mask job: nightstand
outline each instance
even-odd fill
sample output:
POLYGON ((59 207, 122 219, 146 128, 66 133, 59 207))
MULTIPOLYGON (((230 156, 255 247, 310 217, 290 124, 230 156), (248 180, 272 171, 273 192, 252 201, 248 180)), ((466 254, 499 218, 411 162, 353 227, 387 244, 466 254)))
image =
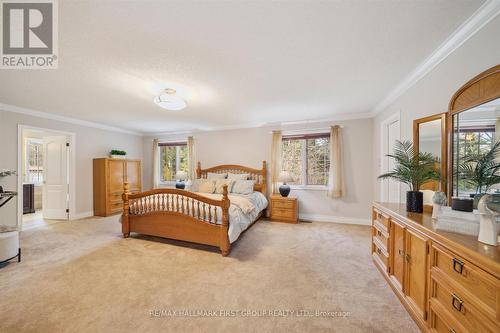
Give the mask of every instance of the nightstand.
POLYGON ((280 195, 272 195, 270 199, 270 219, 274 221, 289 223, 298 223, 298 202, 297 198, 293 197, 283 197, 280 195))

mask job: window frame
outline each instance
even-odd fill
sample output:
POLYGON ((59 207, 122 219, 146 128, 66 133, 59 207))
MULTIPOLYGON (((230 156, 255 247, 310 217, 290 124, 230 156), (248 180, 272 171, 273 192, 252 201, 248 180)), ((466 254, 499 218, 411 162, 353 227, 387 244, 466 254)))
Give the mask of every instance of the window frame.
MULTIPOLYGON (((289 184, 290 188, 294 190, 303 190, 324 191, 328 190, 328 182, 324 185, 317 185, 307 184, 308 173, 307 172, 308 168, 307 149, 307 140, 301 152, 301 167, 302 171, 301 178, 301 184, 289 184)), ((330 132, 324 131, 313 132, 307 133, 299 132, 295 132, 288 134, 282 134, 282 143, 286 140, 305 140, 310 139, 323 138, 327 137, 331 140, 330 132)), ((329 171, 328 173, 328 178, 329 180, 329 171)), ((283 155, 282 157, 282 163, 283 161, 283 155)))
MULTIPOLYGON (((170 141, 163 142, 163 141, 158 143, 158 150, 157 154, 158 154, 157 158, 158 162, 158 183, 159 185, 168 186, 173 186, 177 183, 176 182, 175 180, 167 181, 163 181, 162 178, 161 155, 161 147, 177 147, 176 150, 176 167, 180 167, 180 162, 179 149, 182 145, 187 147, 187 141, 176 141, 168 142, 170 141)), ((177 169, 176 173, 181 170, 177 169)))

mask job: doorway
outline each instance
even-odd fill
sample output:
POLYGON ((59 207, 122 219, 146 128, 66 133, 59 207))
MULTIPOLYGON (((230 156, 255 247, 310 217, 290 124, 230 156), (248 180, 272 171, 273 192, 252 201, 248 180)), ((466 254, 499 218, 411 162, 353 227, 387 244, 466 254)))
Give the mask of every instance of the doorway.
POLYGON ((19 125, 18 132, 18 194, 18 223, 22 231, 70 219, 70 213, 74 208, 74 169, 74 141, 75 135, 71 133, 19 125))
MULTIPOLYGON (((381 123, 381 139, 380 174, 388 172, 394 169, 394 160, 385 155, 392 153, 396 140, 400 140, 401 135, 400 132, 400 116, 398 112, 381 123)), ((384 202, 401 203, 401 188, 399 183, 390 179, 386 179, 381 182, 380 200, 384 202)))

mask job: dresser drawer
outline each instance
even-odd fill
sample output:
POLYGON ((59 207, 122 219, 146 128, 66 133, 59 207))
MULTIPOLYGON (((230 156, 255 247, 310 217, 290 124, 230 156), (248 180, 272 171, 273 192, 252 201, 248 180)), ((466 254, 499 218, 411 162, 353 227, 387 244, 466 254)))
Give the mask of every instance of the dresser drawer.
POLYGON ((500 328, 495 320, 487 318, 471 301, 469 295, 460 290, 455 288, 445 280, 447 278, 434 268, 431 272, 431 298, 432 302, 437 302, 459 323, 471 332, 498 332, 500 328))
POLYGON ((452 333, 450 332, 459 333, 466 333, 467 331, 464 327, 455 320, 450 313, 446 311, 442 305, 438 302, 434 300, 430 300, 430 309, 429 322, 430 332, 445 333, 452 333))
POLYGON ((295 205, 293 201, 283 200, 273 200, 272 202, 272 206, 276 208, 290 209, 294 209, 294 207, 295 205))
POLYGON ((389 264, 389 256, 387 252, 385 251, 377 240, 374 240, 373 244, 374 246, 374 250, 373 255, 375 259, 382 267, 385 272, 389 271, 388 270, 389 264))
POLYGON ((111 193, 108 195, 109 201, 114 201, 112 202, 119 201, 123 201, 122 196, 123 193, 113 192, 115 193, 111 193))
POLYGON ((489 274, 460 257, 455 255, 446 249, 436 244, 433 244, 433 253, 431 265, 440 271, 450 279, 466 290, 475 301, 480 303, 481 308, 485 308, 489 315, 494 318, 498 315, 497 304, 500 304, 500 288, 499 281, 489 274))
POLYGON ((373 226, 372 233, 373 231, 373 237, 382 245, 384 252, 388 252, 389 246, 389 234, 384 230, 383 226, 376 222, 375 222, 373 226))
POLYGON ((390 217, 384 213, 376 209, 374 209, 374 213, 375 221, 377 222, 385 227, 385 231, 388 232, 389 228, 390 221, 390 217))
POLYGON ((297 218, 296 213, 294 210, 273 208, 271 214, 271 219, 281 220, 288 221, 296 223, 297 222, 297 218))

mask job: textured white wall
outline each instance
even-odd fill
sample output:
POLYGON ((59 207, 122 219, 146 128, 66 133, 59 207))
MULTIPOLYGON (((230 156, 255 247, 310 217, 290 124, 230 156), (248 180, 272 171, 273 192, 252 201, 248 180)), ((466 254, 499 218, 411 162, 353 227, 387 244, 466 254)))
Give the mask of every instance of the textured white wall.
MULTIPOLYGON (((370 167, 372 159, 372 123, 371 119, 334 122, 344 126, 345 161, 347 196, 339 200, 333 200, 326 195, 326 191, 308 190, 292 190, 292 195, 298 196, 301 215, 323 220, 337 220, 341 222, 347 221, 366 222, 369 217, 369 208, 373 198, 373 175, 370 167)), ((202 162, 202 167, 208 167, 221 164, 239 164, 256 168, 260 168, 264 159, 270 164, 271 156, 271 127, 205 132, 198 132, 193 134, 196 140, 197 160, 202 162)), ((144 171, 143 176, 145 188, 150 188, 152 184, 152 143, 153 137, 144 137, 144 171)), ((185 139, 187 135, 182 136, 168 136, 160 137, 161 140, 172 140, 185 139)), ((328 128, 332 123, 316 123, 310 128, 328 128)), ((297 125, 283 130, 304 129, 303 125, 297 125)))
MULTIPOLYGON (((401 131, 402 139, 412 140, 412 120, 447 111, 449 102, 453 94, 464 84, 479 73, 500 63, 500 48, 499 44, 500 28, 500 16, 498 16, 447 58, 379 115, 373 120, 373 155, 374 159, 372 164, 376 174, 380 172, 380 130, 382 121, 392 115, 399 112, 401 117, 401 131)), ((375 192, 374 196, 377 201, 380 196, 380 190, 379 183, 374 176, 373 180, 375 192)))
MULTIPOLYGON (((107 156, 108 152, 113 148, 126 150, 130 158, 142 159, 142 137, 92 128, 10 112, 0 110, 0 168, 17 169, 18 149, 17 145, 18 131, 18 124, 76 133, 76 214, 86 213, 93 210, 93 183, 92 162, 93 158, 107 156)), ((16 223, 17 209, 16 211, 17 200, 13 200, 0 209, 0 223, 12 225, 16 223)), ((16 176, 4 178, 1 185, 10 190, 17 190, 16 176)))

